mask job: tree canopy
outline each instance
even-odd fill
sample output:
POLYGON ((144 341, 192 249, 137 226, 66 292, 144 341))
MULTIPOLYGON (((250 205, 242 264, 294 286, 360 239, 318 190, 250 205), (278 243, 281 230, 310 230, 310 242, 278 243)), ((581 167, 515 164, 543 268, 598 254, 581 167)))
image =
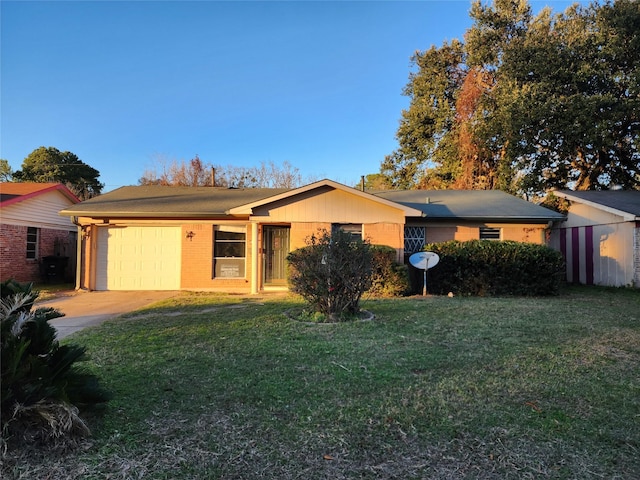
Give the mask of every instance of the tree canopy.
POLYGON ((28 181, 41 183, 54 182, 59 182, 64 184, 82 200, 96 196, 100 194, 104 185, 98 181, 99 172, 79 159, 76 155, 68 151, 63 152, 53 147, 38 147, 23 160, 22 169, 13 173, 13 180, 18 181, 28 181))
POLYGON ((475 0, 469 13, 474 22, 462 41, 456 40, 414 55, 412 60, 417 70, 411 73, 404 94, 410 98, 410 107, 403 112, 397 134, 399 148, 384 159, 379 170, 389 188, 426 188, 501 189, 515 193, 534 195, 554 188, 605 189, 613 187, 640 188, 640 154, 637 147, 640 134, 640 2, 629 0, 597 2, 585 7, 575 5, 556 15, 548 7, 534 16, 527 0, 495 0, 491 6, 475 0))
POLYGON ((8 182, 11 181, 13 175, 13 171, 7 159, 0 159, 0 181, 4 182, 8 182))
POLYGON ((192 186, 217 186, 239 188, 294 188, 301 185, 302 179, 299 170, 286 161, 279 165, 272 162, 267 163, 263 162, 259 167, 250 167, 222 166, 205 163, 196 155, 193 159, 187 162, 174 160, 166 161, 160 157, 152 168, 146 170, 138 182, 141 185, 192 186))

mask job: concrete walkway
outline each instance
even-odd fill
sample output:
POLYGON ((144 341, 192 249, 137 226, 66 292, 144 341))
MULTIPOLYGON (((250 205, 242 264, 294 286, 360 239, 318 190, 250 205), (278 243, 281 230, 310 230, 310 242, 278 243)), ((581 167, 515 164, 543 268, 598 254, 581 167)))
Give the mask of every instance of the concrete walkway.
POLYGON ((36 303, 34 308, 45 307, 53 307, 66 315, 49 321, 57 329, 57 338, 61 339, 87 327, 100 324, 106 320, 141 308, 165 299, 180 295, 180 291, 103 291, 99 292, 74 291, 54 299, 36 303))

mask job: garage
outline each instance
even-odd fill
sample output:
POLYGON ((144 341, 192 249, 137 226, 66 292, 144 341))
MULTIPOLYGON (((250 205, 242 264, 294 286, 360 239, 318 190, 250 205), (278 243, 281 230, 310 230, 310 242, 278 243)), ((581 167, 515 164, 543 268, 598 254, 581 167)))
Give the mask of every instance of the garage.
POLYGON ((96 290, 180 290, 181 248, 181 227, 129 226, 125 227, 109 226, 98 228, 97 243, 96 290))

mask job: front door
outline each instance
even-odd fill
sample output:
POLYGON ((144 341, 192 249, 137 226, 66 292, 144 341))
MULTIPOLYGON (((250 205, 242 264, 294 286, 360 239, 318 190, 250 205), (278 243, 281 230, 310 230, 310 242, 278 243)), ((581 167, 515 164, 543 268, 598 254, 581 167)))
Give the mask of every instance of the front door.
POLYGON ((289 236, 290 228, 283 226, 263 226, 263 236, 264 286, 273 285, 286 285, 287 281, 286 274, 286 257, 289 252, 289 236))

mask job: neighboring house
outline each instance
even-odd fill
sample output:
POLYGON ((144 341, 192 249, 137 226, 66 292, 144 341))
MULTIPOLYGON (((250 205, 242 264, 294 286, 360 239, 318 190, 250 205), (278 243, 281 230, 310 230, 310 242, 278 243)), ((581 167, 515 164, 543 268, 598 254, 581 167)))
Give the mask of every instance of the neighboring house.
POLYGON ((77 228, 69 218, 59 215, 59 211, 81 202, 68 188, 59 183, 4 183, 0 184, 0 280, 4 281, 10 278, 23 282, 31 281, 72 280, 75 276, 77 236, 77 228))
POLYGON ((77 287, 92 290, 221 290, 231 292, 256 292, 287 288, 286 257, 289 252, 305 245, 306 238, 324 229, 340 228, 376 244, 388 245, 396 249, 398 261, 402 261, 405 255, 420 250, 427 242, 457 239, 487 238, 493 240, 508 239, 544 243, 546 229, 555 221, 564 220, 562 215, 501 192, 493 191, 391 191, 368 193, 328 180, 293 189, 235 189, 212 187, 173 187, 151 186, 124 187, 65 209, 61 212, 80 226, 82 243, 82 265, 77 287))
POLYGON ((557 226, 552 230, 550 245, 564 254, 567 265, 567 281, 591 285, 620 286, 631 286, 640 287, 640 191, 608 190, 610 191, 554 191, 555 196, 569 201, 569 207, 566 223, 557 226))

